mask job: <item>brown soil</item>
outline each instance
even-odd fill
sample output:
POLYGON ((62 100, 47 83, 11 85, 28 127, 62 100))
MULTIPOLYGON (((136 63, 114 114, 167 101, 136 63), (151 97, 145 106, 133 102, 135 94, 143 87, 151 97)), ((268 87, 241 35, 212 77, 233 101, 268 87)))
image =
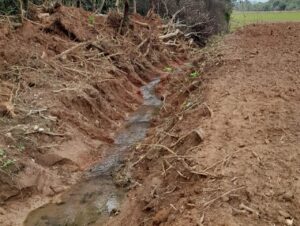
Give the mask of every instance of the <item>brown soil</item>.
POLYGON ((123 121, 143 102, 139 87, 163 73, 159 70, 170 62, 183 61, 185 53, 175 54, 172 49, 161 44, 158 39, 160 19, 156 17, 142 18, 136 15, 131 16, 134 20, 148 23, 151 27, 144 27, 136 23, 131 23, 123 28, 124 35, 118 35, 120 21, 117 14, 111 13, 108 17, 94 16, 83 10, 74 8, 58 7, 48 16, 38 20, 36 15, 31 15, 34 21, 26 20, 21 27, 14 29, 7 22, 0 20, 0 150, 0 226, 21 225, 27 215, 31 210, 40 206, 65 190, 79 179, 83 171, 109 154, 105 152, 113 141, 114 135, 122 126, 123 121), (143 42, 147 37, 149 41, 143 42))
POLYGON ((129 193, 119 216, 112 218, 108 225, 231 225, 300 225, 300 183, 299 179, 300 149, 300 27, 299 22, 287 24, 265 24, 249 26, 225 37, 224 40, 201 51, 194 60, 194 67, 201 72, 199 78, 195 79, 188 78, 192 68, 183 68, 183 72, 164 80, 160 90, 166 98, 166 102, 155 122, 157 126, 153 128, 145 142, 134 149, 135 157, 131 159, 132 167, 137 183, 137 187, 129 193))
POLYGON ((33 15, 34 21, 27 21, 18 29, 11 29, 7 23, 0 23, 0 213, 0 225, 7 226, 21 225, 27 214, 32 210, 51 200, 55 202, 56 196, 78 181, 83 171, 106 156, 116 133, 121 128, 124 121, 142 102, 139 87, 162 73, 160 69, 169 65, 175 68, 173 72, 163 76, 157 91, 164 99, 164 103, 145 142, 133 148, 133 154, 128 162, 135 183, 123 205, 119 215, 111 218, 106 225, 300 225, 300 184, 299 180, 300 114, 300 23, 248 26, 201 50, 194 48, 187 63, 186 45, 182 43, 175 48, 162 45, 158 38, 161 21, 155 16, 144 18, 134 15, 131 23, 122 30, 125 35, 118 35, 120 17, 113 13, 106 17, 94 17, 81 9, 59 7, 47 17, 39 20, 33 15), (146 27, 133 21, 148 23, 150 27, 146 27))

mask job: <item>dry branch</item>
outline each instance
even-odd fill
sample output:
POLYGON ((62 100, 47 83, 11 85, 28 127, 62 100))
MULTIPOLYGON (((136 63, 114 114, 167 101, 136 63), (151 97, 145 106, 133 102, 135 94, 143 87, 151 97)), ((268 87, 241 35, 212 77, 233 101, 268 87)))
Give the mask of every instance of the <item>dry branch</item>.
POLYGON ((76 49, 86 45, 88 45, 92 43, 88 41, 89 42, 83 42, 73 46, 70 48, 59 54, 54 57, 54 59, 60 59, 65 55, 75 50, 76 49))
POLYGON ((132 22, 146 28, 150 29, 150 25, 149 24, 138 21, 131 19, 132 22))
POLYGON ((245 188, 245 186, 241 186, 241 187, 236 188, 226 192, 223 194, 205 203, 204 203, 203 207, 206 207, 212 204, 216 201, 224 197, 225 197, 233 192, 241 190, 245 188))
POLYGON ((150 38, 149 37, 145 39, 137 46, 137 50, 139 50, 145 43, 149 41, 150 38))
POLYGON ((172 150, 164 145, 158 144, 142 144, 142 146, 146 146, 155 147, 161 148, 167 151, 176 156, 178 155, 172 150))
POLYGON ((182 33, 179 29, 176 29, 176 31, 172 33, 169 33, 165 35, 159 36, 159 38, 163 41, 167 41, 165 40, 171 39, 175 37, 178 37, 183 35, 183 31, 182 33))

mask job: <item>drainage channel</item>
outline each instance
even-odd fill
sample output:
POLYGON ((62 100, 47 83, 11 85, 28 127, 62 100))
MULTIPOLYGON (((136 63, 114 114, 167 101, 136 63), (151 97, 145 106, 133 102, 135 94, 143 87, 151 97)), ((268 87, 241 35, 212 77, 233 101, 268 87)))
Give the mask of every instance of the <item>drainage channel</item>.
POLYGON ((143 105, 135 112, 131 115, 125 124, 125 126, 117 135, 113 147, 108 151, 110 155, 100 163, 95 165, 85 173, 86 177, 80 182, 72 186, 70 190, 61 195, 60 200, 55 203, 50 203, 32 211, 27 217, 23 226, 84 226, 103 225, 108 219, 110 215, 115 214, 119 211, 121 202, 125 195, 125 190, 116 184, 112 174, 122 163, 124 159, 124 155, 131 146, 141 141, 145 138, 148 129, 153 116, 158 110, 161 105, 161 101, 155 96, 155 87, 160 80, 156 79, 141 88, 144 101, 143 105))

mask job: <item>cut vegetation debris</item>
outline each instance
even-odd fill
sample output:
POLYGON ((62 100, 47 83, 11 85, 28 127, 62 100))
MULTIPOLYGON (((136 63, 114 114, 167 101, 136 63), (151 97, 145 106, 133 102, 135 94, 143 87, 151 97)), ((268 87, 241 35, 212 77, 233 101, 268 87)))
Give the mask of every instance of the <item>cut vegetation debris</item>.
POLYGON ((167 45, 160 41, 159 36, 163 33, 161 20, 155 15, 146 18, 136 15, 131 16, 130 21, 122 25, 122 16, 113 10, 106 16, 96 16, 82 9, 59 6, 48 11, 38 11, 30 16, 35 20, 24 20, 23 25, 16 27, 5 19, 0 22, 0 127, 1 133, 0 142, 2 149, 0 159, 0 203, 9 204, 12 199, 27 200, 11 204, 20 207, 19 218, 11 218, 9 214, 0 216, 0 225, 20 225, 30 210, 48 201, 49 197, 56 195, 60 187, 64 187, 76 182, 84 170, 103 157, 104 153, 114 141, 114 136, 128 117, 143 102, 140 87, 165 72, 161 70, 166 64, 179 65, 187 58, 186 45, 178 40, 176 46, 178 51, 174 51, 174 47, 167 45), (36 196, 40 197, 38 202, 32 198, 36 196))

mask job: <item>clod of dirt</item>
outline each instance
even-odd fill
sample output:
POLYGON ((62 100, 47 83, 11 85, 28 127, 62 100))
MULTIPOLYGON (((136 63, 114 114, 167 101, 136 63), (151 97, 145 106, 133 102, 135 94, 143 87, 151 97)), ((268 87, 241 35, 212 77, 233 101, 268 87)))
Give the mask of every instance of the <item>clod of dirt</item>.
POLYGON ((13 117, 15 116, 14 109, 13 105, 11 103, 7 102, 2 102, 4 103, 0 103, 0 117, 8 116, 9 117, 13 117))
POLYGON ((153 221, 153 225, 160 225, 162 223, 166 222, 168 219, 170 213, 170 209, 162 209, 158 211, 152 219, 153 221))
POLYGON ((282 199, 288 202, 289 202, 293 201, 294 197, 294 193, 290 191, 287 192, 282 195, 282 199))
POLYGON ((60 205, 64 204, 64 202, 62 198, 62 195, 60 194, 56 196, 52 199, 51 203, 55 204, 60 205))

